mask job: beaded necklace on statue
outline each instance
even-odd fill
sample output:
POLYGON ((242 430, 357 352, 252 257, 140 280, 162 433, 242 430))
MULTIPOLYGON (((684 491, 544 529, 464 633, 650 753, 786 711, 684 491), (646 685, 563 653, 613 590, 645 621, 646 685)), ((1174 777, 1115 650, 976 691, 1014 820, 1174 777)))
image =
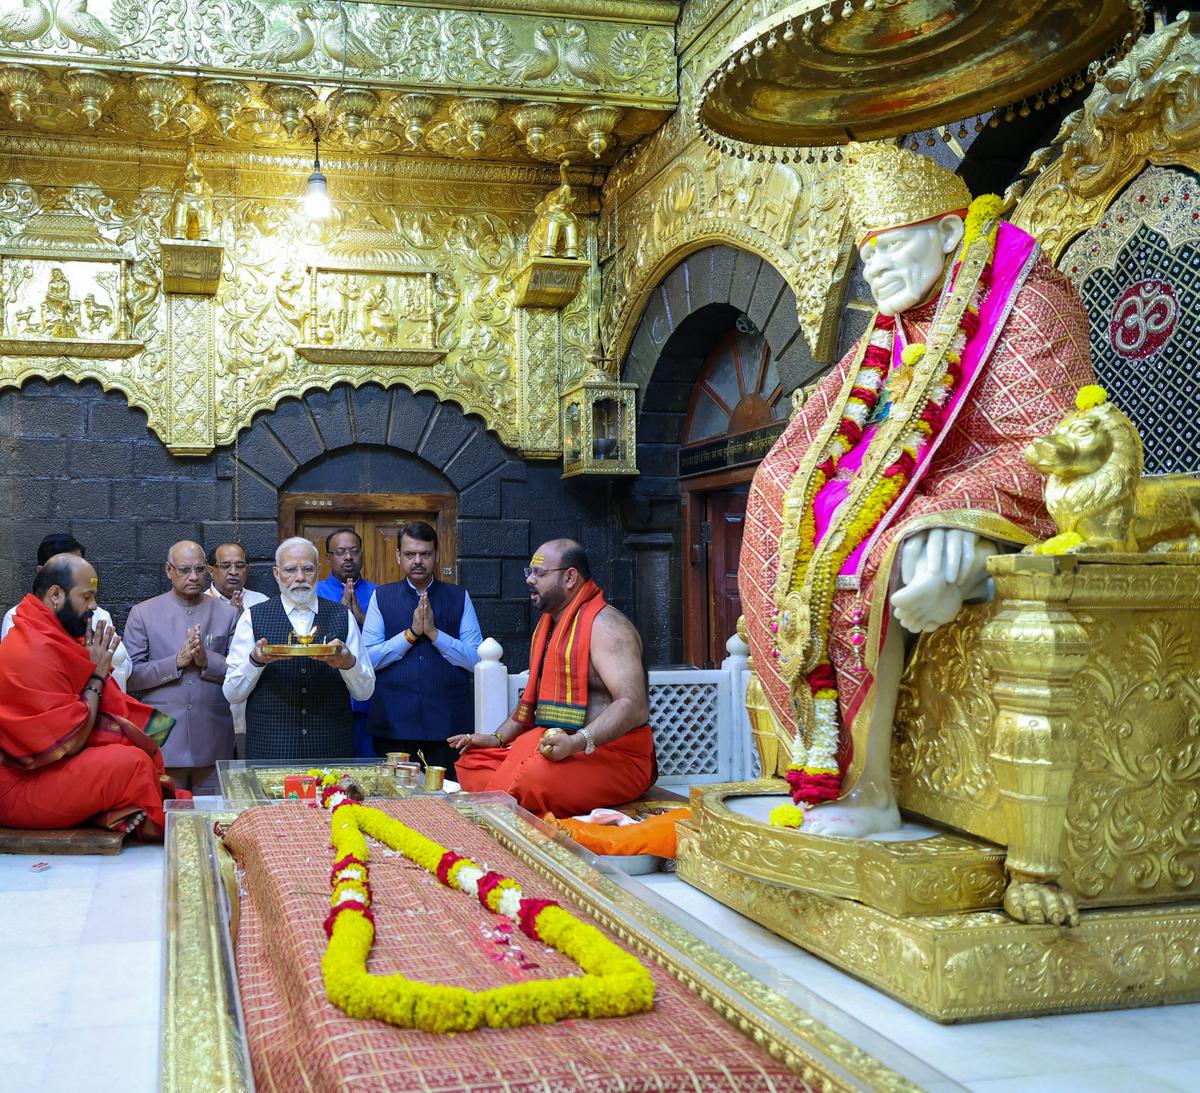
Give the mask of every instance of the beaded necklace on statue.
MULTIPOLYGON (((894 352, 895 318, 877 315, 841 417, 798 499, 789 491, 785 512, 798 510, 799 526, 794 556, 783 555, 776 591, 775 650, 781 674, 792 686, 797 728, 786 778, 795 804, 773 809, 770 822, 779 826, 800 826, 802 808, 838 798, 842 784, 838 758, 840 728, 837 682, 827 646, 836 579, 846 561, 873 532, 912 479, 923 449, 941 430, 949 402, 961 379, 963 353, 979 329, 979 305, 989 282, 1001 204, 999 198, 987 194, 971 203, 965 223, 964 239, 930 329, 929 343, 910 343, 901 351, 904 391, 894 394, 895 407, 911 411, 885 435, 882 424, 844 501, 818 546, 814 502, 823 486, 835 477, 842 458, 859 444, 877 406, 894 352), (939 331, 954 318, 954 308, 960 311, 952 331, 935 346, 939 331), (882 459, 872 458, 883 446, 882 459)), ((865 671, 861 650, 867 639, 860 608, 851 615, 850 640, 855 649, 854 671, 865 671)))

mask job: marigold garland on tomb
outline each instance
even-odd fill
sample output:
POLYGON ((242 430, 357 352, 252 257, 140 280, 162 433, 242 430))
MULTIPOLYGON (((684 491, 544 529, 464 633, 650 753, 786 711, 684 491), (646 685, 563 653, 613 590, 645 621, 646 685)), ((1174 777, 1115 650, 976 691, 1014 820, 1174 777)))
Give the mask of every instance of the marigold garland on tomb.
POLYGON ((642 963, 552 901, 526 898, 517 881, 488 870, 436 843, 378 809, 356 803, 326 774, 320 800, 331 812, 331 840, 336 858, 331 871, 331 909, 324 926, 330 939, 321 964, 328 999, 351 1017, 384 1021, 429 1032, 455 1033, 486 1027, 507 1028, 584 1017, 614 1017, 644 1012, 654 1005, 654 983, 642 963), (421 983, 399 975, 371 975, 366 968, 375 933, 368 868, 367 835, 396 850, 450 887, 477 898, 486 910, 513 920, 527 936, 557 950, 579 964, 584 974, 558 979, 535 980, 482 990, 421 983))
MULTIPOLYGON (((859 444, 876 405, 893 356, 895 318, 877 314, 863 359, 839 424, 806 487, 801 508, 800 539, 789 594, 807 582, 812 590, 809 610, 817 659, 798 686, 807 686, 812 696, 812 724, 798 725, 786 776, 795 805, 810 806, 838 798, 842 784, 838 758, 840 723, 836 675, 827 649, 836 580, 847 560, 878 526, 914 475, 923 449, 943 426, 946 408, 961 379, 962 360, 967 346, 979 329, 979 307, 989 283, 1001 205, 1000 198, 987 194, 973 201, 968 212, 962 244, 950 275, 950 285, 955 286, 968 247, 979 238, 987 239, 988 258, 945 356, 946 369, 936 390, 901 439, 900 451, 867 490, 836 549, 817 552, 814 502, 822 487, 836 475, 843 456, 859 444)), ((915 370, 926 355, 926 345, 914 342, 903 349, 901 360, 906 370, 915 370)), ((799 826, 802 818, 782 808, 772 811, 771 822, 778 826, 799 826)), ((851 639, 860 653, 865 636, 857 616, 851 639)), ((771 628, 778 632, 778 619, 771 628)))

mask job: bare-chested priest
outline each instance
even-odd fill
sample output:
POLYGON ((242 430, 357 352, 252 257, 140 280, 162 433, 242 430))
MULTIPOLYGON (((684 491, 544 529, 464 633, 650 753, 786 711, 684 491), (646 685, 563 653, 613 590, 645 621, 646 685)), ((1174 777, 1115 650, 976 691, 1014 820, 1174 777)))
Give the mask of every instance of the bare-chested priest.
POLYGON ((657 777, 641 639, 633 625, 604 599, 601 589, 591 578, 589 562, 580 544, 561 538, 544 544, 535 552, 525 572, 532 603, 543 613, 532 638, 528 684, 515 710, 494 733, 456 735, 447 741, 462 752, 455 765, 459 782, 466 791, 504 790, 534 814, 577 815, 599 807, 628 803, 644 794, 657 777))
POLYGON ((21 601, 10 633, 0 646, 0 825, 30 829, 55 829, 88 824, 156 839, 163 837, 163 796, 184 796, 165 774, 158 743, 170 730, 174 720, 123 692, 111 678, 112 657, 119 639, 103 621, 92 627, 98 581, 95 569, 77 554, 58 554, 49 559, 38 573, 33 591, 21 601))

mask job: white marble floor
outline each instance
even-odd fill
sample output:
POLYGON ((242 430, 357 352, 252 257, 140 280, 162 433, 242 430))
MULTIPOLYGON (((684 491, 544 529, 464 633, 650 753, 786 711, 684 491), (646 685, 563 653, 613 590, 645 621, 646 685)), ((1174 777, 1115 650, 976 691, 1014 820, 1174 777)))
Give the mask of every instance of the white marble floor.
MULTIPOLYGON (((0 857, 0 1093, 150 1093, 157 1088, 163 928, 161 848, 132 846, 117 857, 0 857), (38 860, 49 861, 49 869, 33 870, 38 860)), ((636 878, 670 905, 693 916, 747 953, 772 965, 785 978, 781 987, 800 1001, 808 988, 887 1040, 973 1093, 1143 1093, 1200 1090, 1200 1004, 945 1027, 935 1024, 785 942, 666 873, 636 878)))

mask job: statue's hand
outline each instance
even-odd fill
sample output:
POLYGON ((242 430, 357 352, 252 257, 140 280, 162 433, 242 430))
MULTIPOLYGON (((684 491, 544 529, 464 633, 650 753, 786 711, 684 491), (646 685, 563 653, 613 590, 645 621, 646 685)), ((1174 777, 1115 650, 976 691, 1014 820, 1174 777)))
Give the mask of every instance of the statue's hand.
POLYGON ((1072 896, 1055 884, 1031 880, 1022 880, 1013 876, 1004 894, 1004 908, 1011 917, 1022 923, 1076 926, 1079 922, 1079 914, 1072 896))
POLYGON ((891 604, 894 616, 903 627, 913 633, 932 631, 950 621, 958 614, 964 600, 986 578, 986 558, 997 552, 995 545, 968 531, 950 528, 933 528, 915 534, 904 541, 900 550, 900 589, 891 595, 891 604))

